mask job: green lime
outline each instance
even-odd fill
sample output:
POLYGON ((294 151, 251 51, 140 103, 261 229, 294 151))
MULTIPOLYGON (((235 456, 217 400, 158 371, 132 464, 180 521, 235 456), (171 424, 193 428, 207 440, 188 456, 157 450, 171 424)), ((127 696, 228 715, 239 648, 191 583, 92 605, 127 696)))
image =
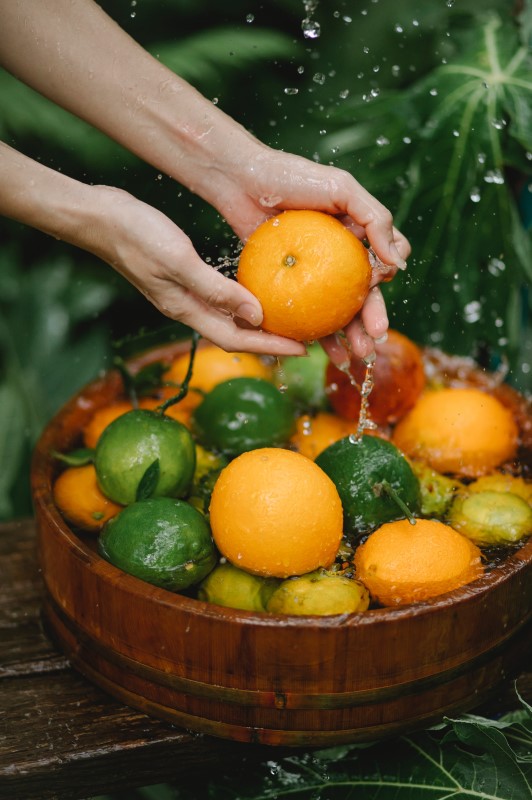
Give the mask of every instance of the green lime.
POLYGON ((195 467, 195 447, 191 434, 185 426, 176 420, 151 410, 137 409, 126 413, 116 419, 104 430, 97 444, 94 461, 99 485, 105 495, 114 501, 125 505, 147 497, 168 496, 178 497, 186 495, 191 483, 195 467))
POLYGON ((215 567, 217 556, 209 528, 204 516, 185 501, 167 497, 159 497, 140 501, 127 506, 105 526, 99 539, 99 552, 109 562, 128 573, 157 586, 173 591, 179 591, 200 581, 215 567))
POLYGON ((359 581, 340 575, 324 571, 319 571, 286 580, 272 594, 267 605, 267 610, 272 613, 295 615, 328 615, 352 613, 366 611, 369 605, 369 592, 359 581))
POLYGON ((448 521, 451 526, 478 545, 505 545, 517 542, 526 536, 532 534, 532 508, 522 497, 508 492, 482 491, 469 494, 463 493, 457 496, 452 505, 449 514, 448 521))
POLYGON ((282 359, 275 371, 275 381, 277 386, 283 388, 287 396, 291 398, 297 406, 308 412, 309 408, 313 410, 324 410, 328 404, 325 389, 325 375, 328 358, 322 347, 316 342, 307 347, 308 356, 289 356, 282 359))
POLYGON ((198 599, 223 606, 252 611, 265 611, 267 602, 272 593, 280 584, 279 580, 250 574, 228 563, 224 563, 217 566, 203 581, 198 588, 198 599))
POLYGON ((407 511, 414 515, 420 513, 421 497, 419 482, 403 453, 390 442, 377 436, 365 435, 358 441, 350 437, 346 437, 329 446, 316 458, 315 463, 322 468, 335 484, 341 499, 344 512, 344 531, 349 534, 361 534, 385 523, 405 517, 407 511))
POLYGON ((287 443, 295 424, 293 403, 271 383, 259 378, 238 377, 219 384, 207 394, 202 402, 195 410, 193 416, 194 429, 201 443, 232 457, 257 448, 264 447, 281 446, 287 443))

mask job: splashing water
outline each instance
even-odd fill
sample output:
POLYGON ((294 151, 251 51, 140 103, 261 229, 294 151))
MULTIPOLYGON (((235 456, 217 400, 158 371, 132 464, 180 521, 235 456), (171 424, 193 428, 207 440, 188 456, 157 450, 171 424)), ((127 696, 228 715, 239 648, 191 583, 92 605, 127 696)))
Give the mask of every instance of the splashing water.
POLYGON ((321 31, 321 27, 319 23, 312 18, 318 4, 318 0, 303 0, 304 10, 306 15, 301 24, 303 34, 306 39, 315 39, 319 38, 321 31))

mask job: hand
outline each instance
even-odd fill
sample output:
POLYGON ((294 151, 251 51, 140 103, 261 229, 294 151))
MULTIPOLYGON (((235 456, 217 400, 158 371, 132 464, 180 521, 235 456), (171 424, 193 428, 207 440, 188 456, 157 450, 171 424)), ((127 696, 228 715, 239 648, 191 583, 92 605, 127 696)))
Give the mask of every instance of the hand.
POLYGON ((230 171, 218 175, 218 180, 211 181, 208 200, 217 207, 240 237, 245 240, 258 225, 267 218, 289 208, 303 208, 320 210, 337 216, 359 239, 367 239, 379 262, 373 270, 371 290, 361 312, 345 329, 346 339, 342 340, 332 334, 321 342, 335 364, 343 363, 349 358, 345 342, 354 355, 365 357, 374 351, 374 342, 386 334, 388 321, 385 304, 378 283, 391 280, 397 270, 405 268, 410 246, 406 238, 394 227, 391 213, 370 194, 347 172, 250 142, 248 157, 240 153, 239 168, 235 162, 230 171))
POLYGON ((305 353, 304 344, 248 327, 259 325, 262 319, 262 309, 257 299, 245 288, 223 276, 200 258, 188 237, 165 215, 122 190, 101 186, 91 187, 96 196, 93 203, 97 216, 93 225, 85 226, 84 240, 76 242, 111 265, 135 286, 165 315, 188 325, 205 337, 228 351, 244 351, 280 355, 301 355, 305 353))

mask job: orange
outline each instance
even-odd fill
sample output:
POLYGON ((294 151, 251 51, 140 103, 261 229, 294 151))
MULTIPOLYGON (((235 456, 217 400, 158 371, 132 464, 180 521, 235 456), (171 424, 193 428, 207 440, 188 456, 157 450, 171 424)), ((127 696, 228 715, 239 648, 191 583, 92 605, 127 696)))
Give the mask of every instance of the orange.
POLYGON ((478 547, 452 528, 436 520, 418 519, 414 525, 405 519, 384 524, 370 535, 366 542, 357 548, 354 560, 357 578, 367 587, 372 597, 382 605, 387 606, 402 605, 429 599, 469 583, 482 575, 481 553, 478 547))
POLYGON ((59 475, 53 487, 53 494, 55 503, 67 521, 86 531, 99 532, 106 522, 122 510, 122 506, 115 503, 107 498, 101 491, 97 483, 95 468, 93 464, 68 468, 59 475))
MULTIPOLYGON (((422 354, 417 345, 404 335, 394 330, 389 330, 386 341, 375 345, 376 359, 373 372, 374 385, 369 398, 369 414, 371 419, 378 424, 384 425, 396 423, 417 401, 425 386, 425 374, 422 354)), ((354 420, 358 419, 361 402, 360 393, 351 381, 351 375, 360 387, 365 379, 366 366, 360 358, 352 358, 349 367, 349 375, 330 362, 326 370, 326 391, 330 404, 336 413, 347 419, 354 420)))
POLYGON ((264 314, 262 327, 267 331, 301 341, 310 341, 336 332, 349 323, 362 306, 370 288, 371 270, 368 252, 362 243, 335 217, 313 210, 289 210, 264 222, 252 233, 241 252, 236 279, 261 301, 264 314))
POLYGON ((235 566, 258 575, 284 578, 309 572, 321 566, 327 567, 333 563, 342 537, 343 515, 341 502, 334 484, 316 464, 304 456, 289 450, 274 448, 260 448, 242 454, 232 461, 221 473, 214 487, 210 507, 210 522, 214 540, 221 553, 235 566))
POLYGON ((313 460, 330 445, 343 438, 357 432, 357 422, 350 422, 328 412, 319 412, 314 416, 306 414, 299 417, 296 422, 296 431, 289 440, 298 452, 313 460))
MULTIPOLYGON (((103 407, 97 410, 83 430, 83 439, 86 447, 94 449, 104 429, 113 421, 127 412, 133 410, 134 406, 130 401, 119 401, 103 407)), ((170 407, 166 410, 165 414, 187 425, 190 420, 191 408, 182 407, 181 402, 170 407)), ((163 403, 163 399, 153 398, 142 398, 138 404, 138 408, 151 409, 155 409, 163 403)), ((198 396, 201 401, 201 396, 198 396)))
MULTIPOLYGON (((233 378, 242 377, 255 377, 267 380, 272 380, 273 368, 267 364, 258 355, 247 353, 228 353, 218 346, 209 343, 205 346, 198 348, 195 355, 192 376, 189 386, 189 392, 177 406, 169 408, 167 414, 174 408, 181 406, 190 414, 203 400, 203 396, 220 383, 233 378)), ((176 358, 163 376, 166 382, 174 383, 178 386, 182 384, 186 376, 189 364, 189 356, 188 352, 176 358)), ((178 388, 166 387, 164 392, 167 397, 177 393, 178 388)))
POLYGON ((411 410, 398 422, 392 437, 394 444, 409 456, 427 462, 435 471, 468 477, 479 477, 490 472, 499 465, 516 455, 518 440, 518 429, 511 412, 493 396, 476 388, 446 388, 426 392, 411 410))

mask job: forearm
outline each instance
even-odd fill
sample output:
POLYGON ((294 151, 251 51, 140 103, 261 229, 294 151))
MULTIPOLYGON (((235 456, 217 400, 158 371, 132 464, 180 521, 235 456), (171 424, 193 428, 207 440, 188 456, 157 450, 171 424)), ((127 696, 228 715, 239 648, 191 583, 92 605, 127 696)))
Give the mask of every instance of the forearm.
POLYGON ((49 168, 21 154, 0 141, 0 214, 31 226, 51 235, 82 247, 89 245, 90 231, 95 219, 94 202, 94 189, 49 168))
POLYGON ((129 36, 92 0, 49 0, 45 3, 34 0, 1 0, 0 59, 7 69, 44 95, 101 130, 165 174, 170 175, 201 195, 208 195, 213 172, 220 169, 228 171, 237 166, 245 151, 259 151, 262 147, 248 132, 149 54, 129 36))

